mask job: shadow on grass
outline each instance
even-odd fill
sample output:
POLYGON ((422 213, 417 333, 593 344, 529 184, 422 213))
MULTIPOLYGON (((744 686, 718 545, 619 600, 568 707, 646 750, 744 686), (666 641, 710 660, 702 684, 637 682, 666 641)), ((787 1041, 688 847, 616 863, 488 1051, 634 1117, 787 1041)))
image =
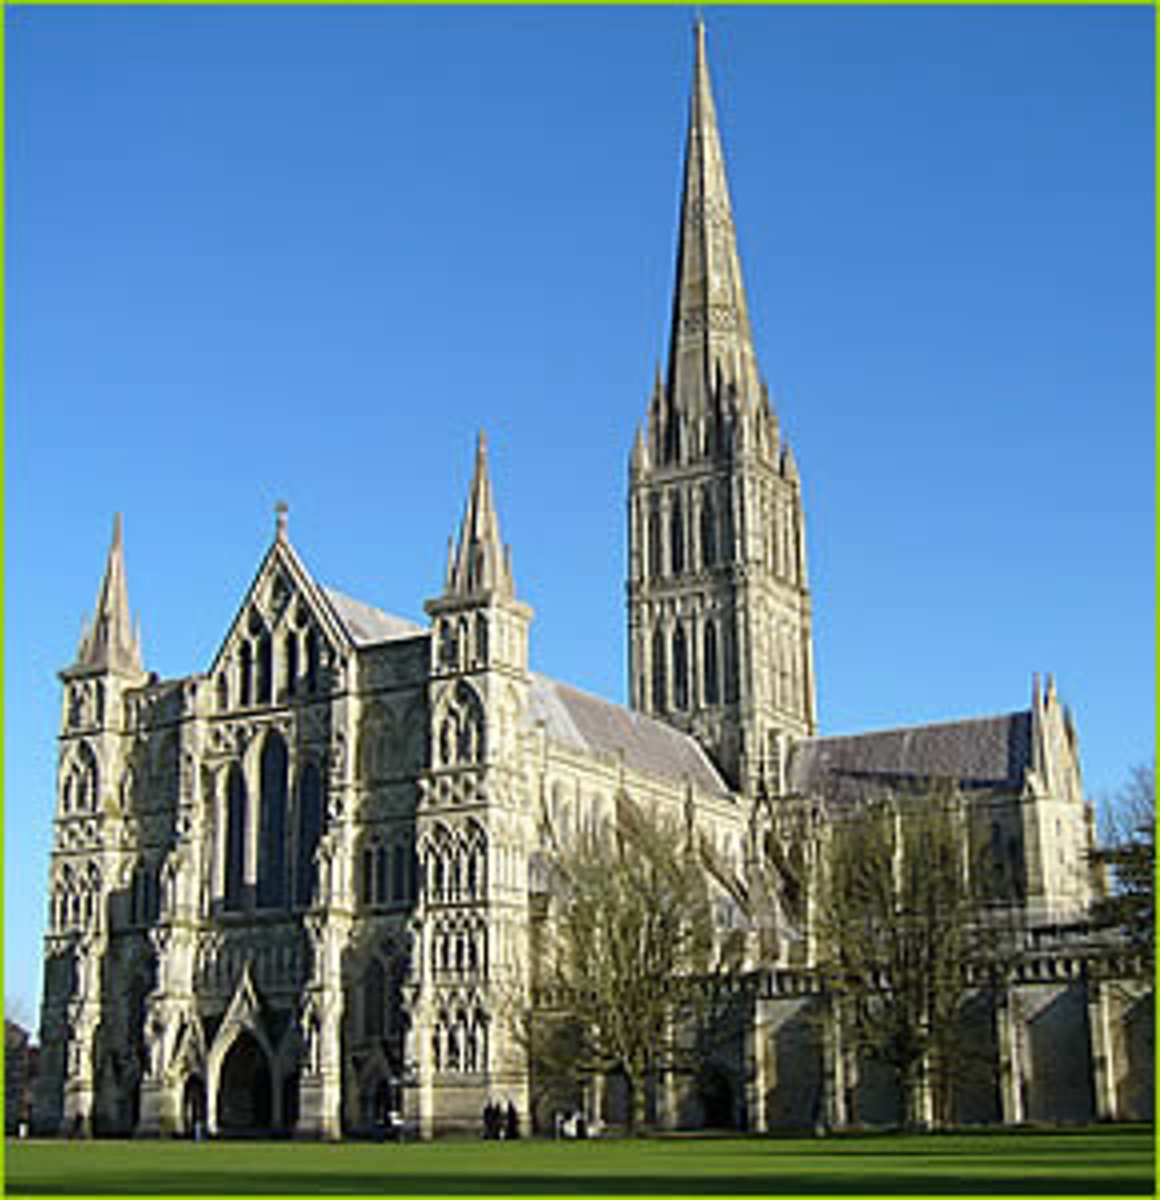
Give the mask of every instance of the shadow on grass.
MULTIPOLYGON (((193 1178, 187 1173, 150 1172, 148 1177, 108 1177, 83 1189, 86 1195, 204 1194, 233 1195, 357 1194, 422 1195, 778 1195, 1092 1195, 1152 1195, 1154 1190, 1151 1180, 1109 1178, 1099 1181, 1053 1177, 1033 1180, 1017 1173, 966 1178, 931 1171, 901 1176, 886 1175, 862 1180, 841 1174, 787 1172, 787 1177, 712 1175, 680 1180, 669 1174, 624 1176, 620 1174, 568 1176, 562 1174, 484 1177, 468 1180, 460 1174, 409 1174, 336 1171, 304 1180, 301 1173, 264 1171, 260 1177, 240 1179, 238 1173, 205 1171, 193 1178)), ((9 1184, 8 1195, 62 1194, 63 1189, 44 1183, 27 1186, 9 1184)))

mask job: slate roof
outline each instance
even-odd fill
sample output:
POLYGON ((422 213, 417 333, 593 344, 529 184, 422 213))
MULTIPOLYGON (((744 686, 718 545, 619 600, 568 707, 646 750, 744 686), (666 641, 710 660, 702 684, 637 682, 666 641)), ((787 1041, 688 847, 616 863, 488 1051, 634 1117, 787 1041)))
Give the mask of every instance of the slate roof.
POLYGON ((791 792, 819 794, 840 803, 879 794, 886 788, 922 783, 933 777, 954 779, 963 790, 990 789, 1019 790, 1031 758, 1031 711, 845 736, 812 738, 795 744, 790 755, 787 783, 791 792))
POLYGON ((726 796, 731 793, 709 758, 693 738, 658 721, 536 673, 532 673, 528 719, 532 724, 542 721, 551 740, 591 754, 612 757, 623 751, 626 768, 680 782, 688 778, 697 789, 705 793, 726 796))
POLYGON ((427 630, 413 622, 393 615, 323 585, 321 589, 336 615, 356 645, 363 646, 422 635, 427 630))

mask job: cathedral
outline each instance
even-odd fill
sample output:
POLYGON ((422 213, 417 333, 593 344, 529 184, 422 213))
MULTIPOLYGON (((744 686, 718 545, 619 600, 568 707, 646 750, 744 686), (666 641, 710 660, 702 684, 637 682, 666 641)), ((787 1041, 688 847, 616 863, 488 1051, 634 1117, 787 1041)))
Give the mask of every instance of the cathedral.
MULTIPOLYGON (((212 662, 182 679, 150 673, 129 607, 123 534, 118 516, 92 620, 65 670, 35 1126, 46 1133, 338 1137, 368 1133, 392 1110, 421 1136, 477 1128, 485 1104, 511 1105, 528 1128, 533 1087, 509 1009, 529 992, 545 859, 555 835, 612 816, 619 796, 691 823, 725 868, 741 874, 762 853, 781 801, 840 806, 918 780, 953 779, 998 863, 1029 937, 1007 997, 982 1020, 997 1065, 994 1083, 964 1100, 964 1119, 995 1121, 1126 1116, 1151 1107, 1151 1083, 1135 1065, 1151 1033, 1148 989, 1113 988, 1087 948, 1059 931, 1080 923, 1099 885, 1088 859, 1094 833, 1079 774, 1076 729, 1049 676, 1021 712, 851 736, 819 734, 801 475, 762 378, 751 330, 701 24, 697 23, 668 366, 656 380, 628 459, 629 707, 613 704, 532 670, 533 611, 521 601, 481 434, 461 525, 422 626, 392 615, 319 582, 291 544, 286 507, 278 506, 273 539, 212 662)), ((808 944, 785 937, 751 964, 753 984, 735 1049, 720 1062, 719 1122, 756 1131, 810 1123, 823 1102, 839 1124, 855 1102, 863 1121, 893 1119, 889 1089, 818 1042, 808 944)), ((666 1114, 670 1125, 705 1123, 710 1105, 694 1103, 666 1114)), ((585 1098, 594 1118, 616 1119, 614 1090, 585 1098)))

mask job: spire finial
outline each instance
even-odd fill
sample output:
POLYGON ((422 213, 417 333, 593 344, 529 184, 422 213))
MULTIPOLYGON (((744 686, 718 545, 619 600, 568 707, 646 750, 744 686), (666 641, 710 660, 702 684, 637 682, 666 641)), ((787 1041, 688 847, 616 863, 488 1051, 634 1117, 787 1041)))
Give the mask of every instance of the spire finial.
POLYGON ((759 395, 759 379, 737 246, 723 153, 710 79, 704 22, 698 11, 694 23, 694 60, 685 161, 674 305, 669 350, 667 394, 670 405, 696 420, 711 406, 715 364, 724 363, 724 376, 744 397, 759 395))
POLYGON ((449 566, 447 592, 466 595, 493 590, 511 595, 512 583, 505 556, 493 499, 487 463, 486 435, 481 429, 477 436, 474 471, 455 555, 449 566))
POLYGON ((142 672, 139 633, 135 635, 131 624, 124 561, 122 516, 119 511, 114 514, 112 537, 92 622, 86 625, 78 652, 77 663, 82 666, 118 670, 131 674, 138 674, 142 672))
POLYGON ((276 520, 276 536, 278 541, 285 541, 288 533, 288 524, 289 504, 283 499, 278 499, 275 504, 274 509, 276 520))

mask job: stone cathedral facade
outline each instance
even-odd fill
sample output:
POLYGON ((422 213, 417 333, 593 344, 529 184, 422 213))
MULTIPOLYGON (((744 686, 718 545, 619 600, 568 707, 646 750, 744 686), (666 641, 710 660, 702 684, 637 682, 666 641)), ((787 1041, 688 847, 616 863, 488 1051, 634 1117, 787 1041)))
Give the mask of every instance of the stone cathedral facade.
MULTIPOLYGON (((979 1119, 1126 1114, 1147 1101, 1128 1064, 1143 1017, 1091 975, 1092 955, 1051 933, 1081 917, 1093 897, 1090 812, 1083 800, 1074 727, 1049 680, 1023 712, 851 737, 818 736, 801 476, 762 379, 752 336, 702 32, 698 25, 668 367, 657 380, 629 458, 629 708, 608 703, 530 669, 533 612, 520 600, 480 437, 463 523, 422 626, 325 587, 296 553, 281 509, 272 542, 212 664, 180 680, 150 674, 130 614, 119 517, 92 621, 62 679, 64 691, 46 946, 37 1124, 43 1132, 277 1134, 330 1138, 367 1131, 395 1108, 422 1134, 476 1128, 485 1102, 512 1102, 528 1127, 531 1082, 508 1016, 530 987, 533 927, 543 909, 541 864, 553 837, 613 813, 618 795, 693 824, 726 867, 742 875, 768 852, 780 802, 807 801, 819 811, 907 781, 953 778, 1002 866, 1011 902, 1035 937, 1006 1002, 987 1016, 999 1081, 965 1106, 979 1119), (1073 1039, 1082 1067, 1059 1066, 1059 1038, 1073 1039)), ((783 937, 759 954, 735 1053, 720 1064, 726 1122, 755 1129, 812 1122, 821 1102, 840 1120, 862 1087, 864 1117, 890 1119, 890 1097, 816 1039, 808 940, 783 937)), ((705 1121, 709 1104, 669 1112, 671 1123, 705 1121)))

